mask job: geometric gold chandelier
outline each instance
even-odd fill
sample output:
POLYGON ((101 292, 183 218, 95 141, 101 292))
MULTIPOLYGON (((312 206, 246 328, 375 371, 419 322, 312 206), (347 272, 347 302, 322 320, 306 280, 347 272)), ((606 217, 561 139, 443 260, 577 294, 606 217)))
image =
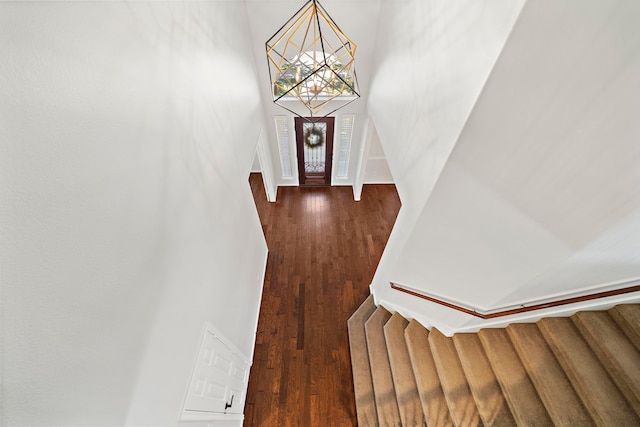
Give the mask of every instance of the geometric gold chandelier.
POLYGON ((299 116, 324 117, 347 105, 360 97, 354 65, 356 46, 340 29, 317 0, 310 0, 283 25, 265 44, 274 103, 299 116))

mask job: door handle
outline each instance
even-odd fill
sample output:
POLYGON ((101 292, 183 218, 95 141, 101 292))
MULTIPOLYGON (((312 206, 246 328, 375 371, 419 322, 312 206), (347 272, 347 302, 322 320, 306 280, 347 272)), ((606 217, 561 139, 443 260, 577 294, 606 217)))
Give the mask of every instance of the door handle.
POLYGON ((233 401, 234 395, 231 395, 231 399, 229 403, 225 403, 225 410, 231 407, 233 403, 233 401))

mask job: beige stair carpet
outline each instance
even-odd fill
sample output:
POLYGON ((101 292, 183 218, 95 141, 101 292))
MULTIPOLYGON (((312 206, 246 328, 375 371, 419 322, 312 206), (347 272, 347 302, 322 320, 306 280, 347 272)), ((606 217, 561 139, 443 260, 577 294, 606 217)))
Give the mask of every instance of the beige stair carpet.
POLYGON ((455 347, 451 338, 447 337, 434 327, 430 333, 428 339, 439 377, 441 381, 442 387, 450 412, 453 421, 456 426, 478 426, 482 425, 479 413, 468 385, 466 377, 456 351, 455 347))
POLYGON ((610 315, 606 312, 589 311, 576 313, 571 318, 600 361, 605 367, 629 402, 636 413, 640 415, 640 353, 629 340, 610 315))
POLYGON ((570 318, 547 318, 539 321, 538 325, 547 342, 596 424, 600 426, 625 426, 640 425, 640 420, 598 359, 573 323, 570 318))
POLYGON ((555 425, 560 426, 590 426, 595 425, 593 421, 545 340, 537 325, 531 324, 512 324, 507 327, 507 331, 522 362, 555 425))
POLYGON ((409 322, 398 314, 392 315, 382 307, 376 308, 370 296, 349 320, 349 331, 358 413, 358 423, 362 426, 475 426, 483 424, 489 426, 507 425, 528 426, 615 426, 640 425, 640 304, 621 305, 607 311, 579 312, 569 318, 546 318, 535 324, 513 324, 503 329, 483 329, 476 334, 458 334, 450 339, 434 328, 431 333, 415 321, 409 322), (361 415, 360 407, 367 408, 368 415, 361 415), (369 362, 370 369, 355 367, 369 362), (417 405, 416 393, 422 405, 417 405))
POLYGON ((453 341, 481 417, 485 427, 511 426, 515 425, 515 421, 510 411, 488 359, 477 334, 473 333, 462 333, 453 335, 453 341))
POLYGON ((387 322, 384 327, 384 332, 391 368, 394 385, 398 403, 402 426, 423 426, 425 422, 421 403, 413 370, 411 365, 411 361, 404 336, 404 331, 409 322, 403 316, 396 312, 392 316, 387 322))
POLYGON ((417 384, 418 390, 426 420, 428 426, 448 427, 453 425, 432 354, 429 346, 428 335, 428 330, 415 320, 411 320, 409 324, 405 329, 405 338, 417 384))
POLYGON ((370 295, 351 316, 348 321, 348 327, 350 350, 354 383, 354 387, 358 424, 361 426, 370 426, 374 427, 378 425, 369 357, 367 347, 365 331, 365 323, 377 307, 374 304, 373 296, 370 295))
POLYGON ((366 322, 365 327, 369 357, 370 361, 378 420, 380 427, 396 427, 401 425, 401 421, 392 376, 383 328, 391 315, 384 307, 379 306, 366 322))
POLYGON ((491 329, 480 329, 478 335, 508 404, 517 425, 525 427, 549 427, 554 425, 546 410, 517 353, 505 329, 501 328, 491 329))
POLYGON ((640 304, 625 304, 623 305, 619 305, 607 311, 639 351, 640 349, 640 304))

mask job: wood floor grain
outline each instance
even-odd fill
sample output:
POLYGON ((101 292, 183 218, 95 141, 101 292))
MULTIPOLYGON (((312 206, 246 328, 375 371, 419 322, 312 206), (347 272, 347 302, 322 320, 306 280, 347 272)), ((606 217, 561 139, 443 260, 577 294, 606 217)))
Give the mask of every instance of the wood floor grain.
POLYGON ((356 419, 346 320, 369 294, 368 288, 400 207, 398 195, 393 185, 365 185, 360 203, 353 201, 352 187, 279 187, 277 203, 266 202, 262 180, 260 174, 251 174, 250 181, 269 251, 253 364, 249 380, 244 426, 296 426, 356 426, 356 419))

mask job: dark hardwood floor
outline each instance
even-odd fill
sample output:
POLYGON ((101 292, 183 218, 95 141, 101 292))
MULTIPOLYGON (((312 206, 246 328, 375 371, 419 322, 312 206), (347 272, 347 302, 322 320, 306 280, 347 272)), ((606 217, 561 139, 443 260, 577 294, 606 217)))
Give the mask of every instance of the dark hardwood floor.
POLYGON ((356 418, 346 320, 369 294, 368 288, 400 207, 398 195, 393 185, 365 185, 360 203, 353 201, 352 187, 279 187, 277 203, 267 203, 261 176, 251 173, 250 182, 269 250, 254 358, 249 380, 244 426, 304 427, 311 426, 356 426, 356 418))

